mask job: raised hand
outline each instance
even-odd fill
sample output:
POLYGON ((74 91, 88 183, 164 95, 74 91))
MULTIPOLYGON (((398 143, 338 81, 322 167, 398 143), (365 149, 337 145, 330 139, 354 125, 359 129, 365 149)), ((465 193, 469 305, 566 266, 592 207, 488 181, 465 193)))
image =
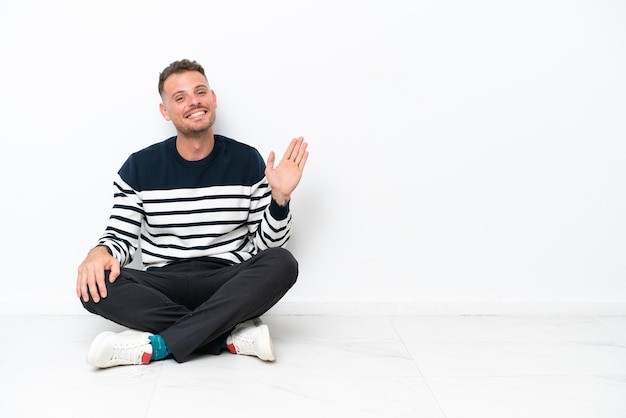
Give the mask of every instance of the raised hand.
POLYGON ((307 144, 302 137, 292 139, 282 159, 276 167, 274 167, 275 159, 275 153, 271 151, 267 161, 265 173, 272 190, 272 196, 278 204, 284 206, 291 198, 291 194, 298 184, 302 176, 303 170, 308 157, 307 144))

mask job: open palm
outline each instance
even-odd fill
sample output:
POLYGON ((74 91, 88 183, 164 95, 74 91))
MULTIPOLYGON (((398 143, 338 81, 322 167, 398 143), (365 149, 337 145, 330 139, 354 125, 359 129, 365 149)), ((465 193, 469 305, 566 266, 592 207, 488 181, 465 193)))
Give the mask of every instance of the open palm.
POLYGON ((265 173, 272 190, 272 196, 279 204, 283 205, 290 200, 292 192, 297 186, 302 176, 303 170, 308 157, 307 144, 302 137, 292 139, 281 161, 274 168, 275 158, 275 153, 271 151, 267 161, 265 173))

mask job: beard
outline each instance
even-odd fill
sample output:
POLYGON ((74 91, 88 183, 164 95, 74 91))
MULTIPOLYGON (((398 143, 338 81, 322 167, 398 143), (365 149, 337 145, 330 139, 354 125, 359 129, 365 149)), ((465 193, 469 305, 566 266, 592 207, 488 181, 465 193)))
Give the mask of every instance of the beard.
POLYGON ((187 137, 202 137, 208 133, 212 128, 215 122, 216 118, 215 112, 211 112, 209 120, 204 123, 200 124, 193 124, 195 123, 188 124, 184 123, 175 124, 176 130, 181 134, 187 137))

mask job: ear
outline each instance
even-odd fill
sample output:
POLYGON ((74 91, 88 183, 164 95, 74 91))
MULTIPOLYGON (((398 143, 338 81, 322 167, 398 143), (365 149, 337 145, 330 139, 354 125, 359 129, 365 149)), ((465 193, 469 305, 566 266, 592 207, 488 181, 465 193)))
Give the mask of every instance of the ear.
POLYGON ((211 92, 213 100, 214 107, 216 110, 217 106, 217 101, 215 92, 212 89, 211 92))
POLYGON ((159 108, 160 112, 165 119, 165 120, 170 121, 171 121, 171 118, 170 118, 167 110, 165 105, 162 103, 160 103, 159 108))

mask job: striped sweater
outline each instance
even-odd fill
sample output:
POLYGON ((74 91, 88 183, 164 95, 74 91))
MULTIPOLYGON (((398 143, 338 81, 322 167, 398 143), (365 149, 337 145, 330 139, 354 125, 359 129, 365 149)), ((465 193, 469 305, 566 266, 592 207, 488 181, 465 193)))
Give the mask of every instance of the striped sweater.
POLYGON ((265 163, 256 148, 216 134, 214 149, 204 160, 188 161, 180 156, 175 147, 176 136, 132 154, 121 167, 114 182, 114 205, 105 231, 97 245, 105 246, 123 266, 131 262, 139 246, 144 268, 161 267, 174 262, 191 259, 203 259, 230 264, 238 263, 269 247, 283 246, 290 239, 291 216, 288 205, 282 208, 271 197, 271 189, 264 175, 265 163))

